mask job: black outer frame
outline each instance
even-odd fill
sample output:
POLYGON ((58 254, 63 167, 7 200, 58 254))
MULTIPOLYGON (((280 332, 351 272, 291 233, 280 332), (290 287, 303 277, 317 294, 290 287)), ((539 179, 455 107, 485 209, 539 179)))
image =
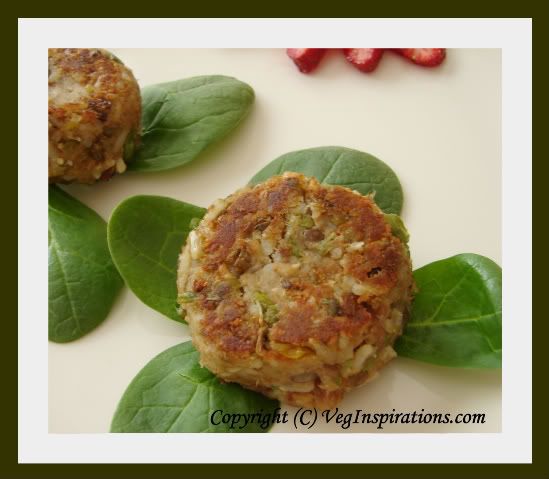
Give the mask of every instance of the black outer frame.
MULTIPOLYGON (((0 477, 49 477, 63 478, 108 476, 127 477, 176 477, 180 475, 208 475, 273 478, 286 474, 291 476, 349 474, 397 477, 446 478, 478 477, 517 478, 549 478, 549 392, 548 381, 549 349, 546 344, 549 333, 546 308, 542 301, 547 289, 546 270, 549 265, 549 229, 547 224, 549 199, 549 189, 545 184, 549 174, 548 112, 549 4, 532 0, 509 4, 463 0, 457 4, 431 1, 409 2, 393 0, 389 3, 366 2, 354 7, 350 2, 338 3, 338 8, 331 9, 315 2, 314 6, 287 1, 277 2, 271 10, 252 9, 226 2, 217 6, 183 3, 170 11, 173 17, 202 18, 213 11, 218 18, 279 18, 285 14, 298 18, 348 18, 352 13, 357 18, 391 18, 387 15, 396 12, 400 18, 468 18, 468 14, 475 18, 532 18, 533 52, 533 121, 533 218, 539 218, 533 225, 533 313, 533 464, 269 464, 245 465, 207 464, 69 464, 17 464, 17 395, 17 370, 13 366, 18 352, 15 340, 6 340, 0 349, 4 363, 4 393, 0 399, 3 411, 4 441, 1 454, 0 477)), ((167 12, 164 8, 159 10, 133 5, 130 10, 122 3, 96 1, 91 12, 88 4, 59 0, 54 3, 45 2, 34 7, 19 3, 15 17, 4 14, 2 20, 6 37, 16 35, 16 18, 79 17, 101 12, 115 18, 139 17, 146 18, 156 14, 164 18, 167 12)), ((17 91, 16 75, 17 55, 16 50, 5 50, 4 61, 11 65, 10 74, 1 76, 5 91, 17 91)), ((4 322, 7 329, 4 339, 17 336, 17 304, 13 300, 8 302, 4 322)), ((13 159, 18 152, 13 133, 7 143, 12 153, 4 164, 4 178, 16 178, 17 167, 13 159)), ((0 191, 5 205, 12 204, 17 192, 17 182, 7 180, 0 191)), ((15 251, 17 247, 15 234, 1 236, 3 251, 15 251)), ((17 219, 16 209, 5 209, 5 221, 15 231, 17 219)), ((4 256, 5 265, 15 273, 18 259, 11 254, 4 256)), ((7 293, 4 297, 15 298, 17 286, 14 280, 6 282, 7 293)), ((4 99, 15 112, 16 95, 6 95, 4 99)), ((5 130, 16 130, 11 117, 5 130)), ((339 446, 334 438, 334 449, 339 446)))

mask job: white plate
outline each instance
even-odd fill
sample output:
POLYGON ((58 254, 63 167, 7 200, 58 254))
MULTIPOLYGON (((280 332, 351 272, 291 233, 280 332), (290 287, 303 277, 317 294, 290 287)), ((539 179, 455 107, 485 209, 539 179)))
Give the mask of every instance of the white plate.
MULTIPOLYGON (((313 146, 336 145, 354 148, 374 154, 394 168, 402 184, 406 200, 402 216, 411 235, 410 248, 415 267, 462 252, 480 253, 501 264, 501 50, 450 50, 441 68, 422 69, 388 52, 375 72, 368 75, 356 70, 334 51, 326 56, 317 71, 309 75, 300 74, 282 50, 235 49, 225 50, 173 49, 157 50, 127 49, 114 51, 133 71, 141 86, 197 75, 220 74, 234 76, 252 85, 257 95, 252 112, 238 129, 191 164, 168 172, 143 174, 129 173, 93 187, 72 185, 65 189, 101 214, 106 220, 119 201, 136 194, 163 195, 204 206, 244 185, 262 166, 283 153, 313 146)), ((69 344, 49 343, 49 431, 54 433, 107 432, 118 401, 134 375, 158 353, 189 338, 187 327, 168 319, 145 306, 126 287, 105 322, 85 337, 69 344)), ((347 430, 333 423, 317 425, 307 432, 495 432, 501 431, 501 371, 458 370, 397 358, 371 383, 347 395, 339 408, 341 412, 389 412, 460 413, 485 413, 485 424, 387 424, 382 431, 371 425, 354 424, 347 430)), ((275 425, 273 432, 294 431, 292 424, 275 425)))

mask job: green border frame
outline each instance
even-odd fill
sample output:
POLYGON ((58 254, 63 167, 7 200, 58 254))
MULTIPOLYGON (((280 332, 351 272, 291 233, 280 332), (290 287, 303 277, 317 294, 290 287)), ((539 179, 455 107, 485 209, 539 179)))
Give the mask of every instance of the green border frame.
MULTIPOLYGON (((401 2, 397 9, 394 1, 389 4, 368 3, 353 7, 348 1, 337 10, 318 4, 314 6, 292 2, 277 2, 276 11, 260 12, 227 2, 215 7, 216 17, 236 18, 263 17, 279 18, 288 13, 293 17, 350 17, 388 18, 390 13, 398 11, 400 17, 421 18, 453 16, 457 18, 467 18, 468 14, 480 18, 532 18, 533 32, 533 120, 533 188, 533 218, 543 218, 533 224, 533 253, 536 259, 533 268, 533 464, 402 464, 258 465, 100 464, 95 465, 33 464, 17 465, 17 437, 18 419, 14 412, 3 413, 4 437, 0 467, 0 477, 96 477, 100 475, 127 477, 154 477, 196 474, 229 475, 238 473, 239 477, 278 477, 282 474, 296 475, 313 474, 322 476, 345 473, 362 473, 395 477, 460 478, 464 476, 510 478, 549 478, 549 404, 548 369, 549 361, 547 307, 542 301, 547 289, 546 272, 549 262, 549 237, 547 224, 549 199, 549 190, 545 183, 549 177, 547 133, 549 129, 547 114, 549 109, 548 92, 549 79, 547 61, 549 57, 549 4, 529 0, 505 5, 475 0, 464 0, 447 7, 442 2, 401 2)), ((7 32, 17 33, 17 18, 68 17, 90 14, 88 5, 59 1, 52 4, 46 2, 35 6, 20 5, 15 19, 4 14, 3 21, 7 32)), ((8 339, 0 350, 5 364, 10 366, 4 369, 4 393, 0 399, 4 411, 17 411, 17 370, 14 366, 17 353, 17 343, 8 339)), ((135 5, 130 9, 121 3, 105 2, 95 2, 92 13, 103 12, 113 17, 148 17, 155 13, 165 14, 166 10, 160 12, 135 5)), ((202 18, 212 11, 211 4, 201 8, 199 4, 190 5, 185 3, 170 12, 175 16, 202 18)), ((5 339, 17 336, 17 306, 14 300, 10 300, 4 321, 9 331, 5 339)), ((17 191, 17 182, 8 180, 1 189, 5 204, 12 204, 17 191)), ((18 168, 7 154, 5 178, 16 178, 18 168)), ((2 237, 6 252, 18 248, 14 234, 2 237)), ((6 219, 15 230, 17 219, 15 209, 6 209, 6 219)), ((17 89, 15 75, 7 75, 2 78, 7 87, 17 89)), ((9 281, 6 297, 15 298, 17 287, 15 281, 9 281)), ((17 260, 14 255, 5 255, 8 267, 15 272, 17 260)), ((18 53, 11 55, 9 49, 6 55, 15 71, 18 53)), ((16 135, 9 135, 13 156, 17 155, 16 135)), ((15 95, 6 95, 5 101, 16 103, 15 95)), ((10 118, 7 128, 14 131, 14 122, 10 118)))

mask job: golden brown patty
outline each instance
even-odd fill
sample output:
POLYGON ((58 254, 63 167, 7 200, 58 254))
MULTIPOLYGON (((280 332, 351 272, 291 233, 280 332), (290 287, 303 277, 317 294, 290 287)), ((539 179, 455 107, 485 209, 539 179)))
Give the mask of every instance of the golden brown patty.
POLYGON ((130 70, 108 51, 97 49, 49 49, 49 101, 48 105, 49 135, 49 182, 70 182, 93 183, 100 179, 109 179, 113 174, 124 172, 126 168, 125 159, 130 156, 138 141, 140 132, 141 110, 140 89, 130 70))
POLYGON ((255 186, 245 188, 211 206, 198 228, 191 232, 179 260, 178 279, 178 302, 186 313, 194 344, 200 353, 202 364, 225 381, 236 382, 292 405, 315 407, 333 407, 347 390, 371 379, 381 367, 396 355, 391 346, 401 333, 412 297, 413 283, 410 260, 406 248, 392 231, 373 199, 339 186, 320 185, 315 179, 292 173, 287 173, 255 186))

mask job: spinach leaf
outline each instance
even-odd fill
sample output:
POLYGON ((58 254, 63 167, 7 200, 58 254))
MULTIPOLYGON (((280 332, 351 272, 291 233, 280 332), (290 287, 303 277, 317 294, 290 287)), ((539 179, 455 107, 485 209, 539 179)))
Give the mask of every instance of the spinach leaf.
MULTIPOLYGON (((111 424, 111 432, 145 433, 160 432, 184 433, 207 432, 266 432, 270 427, 261 428, 257 422, 245 424, 243 419, 236 424, 237 429, 230 429, 228 423, 216 425, 210 423, 212 413, 218 410, 228 413, 240 414, 271 413, 280 406, 278 402, 234 384, 221 383, 213 374, 199 365, 199 355, 189 341, 168 349, 154 358, 140 371, 127 388, 118 405, 111 424)), ((215 421, 219 419, 216 414, 215 421)))
POLYGON ((56 342, 68 342, 79 338, 98 326, 107 316, 123 283, 111 259, 107 244, 106 222, 95 212, 56 186, 51 186, 49 190, 48 219, 48 278, 49 284, 48 311, 48 332, 50 340, 56 342))
POLYGON ((467 368, 496 368, 501 367, 502 274, 499 266, 488 258, 474 254, 462 254, 431 263, 415 271, 414 276, 418 289, 413 304, 411 318, 395 348, 400 355, 440 365, 467 368))
POLYGON ((148 86, 142 89, 142 144, 127 167, 131 170, 144 171, 157 171, 170 169, 188 163, 197 157, 205 148, 221 139, 237 126, 248 113, 254 100, 254 90, 247 84, 230 77, 222 76, 201 76, 148 86))
POLYGON ((392 234, 401 240, 403 244, 407 244, 409 241, 409 234, 400 216, 390 213, 384 215, 385 219, 389 224, 391 226, 392 234))
POLYGON ((320 147, 290 152, 275 159, 261 170, 250 180, 250 184, 256 184, 287 171, 296 172, 315 177, 322 183, 345 186, 359 192, 364 195, 374 193, 376 203, 384 212, 400 214, 403 202, 403 195, 400 183, 396 175, 390 167, 380 160, 369 154, 359 151, 342 147, 331 146, 327 147, 320 147))
POLYGON ((185 240, 192 227, 189 223, 196 218, 202 218, 206 209, 165 197, 140 195, 126 199, 115 208, 108 223, 108 245, 115 264, 128 286, 142 302, 159 312, 176 321, 181 321, 181 316, 177 313, 176 304, 177 295, 176 282, 178 257, 185 240))

